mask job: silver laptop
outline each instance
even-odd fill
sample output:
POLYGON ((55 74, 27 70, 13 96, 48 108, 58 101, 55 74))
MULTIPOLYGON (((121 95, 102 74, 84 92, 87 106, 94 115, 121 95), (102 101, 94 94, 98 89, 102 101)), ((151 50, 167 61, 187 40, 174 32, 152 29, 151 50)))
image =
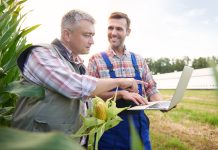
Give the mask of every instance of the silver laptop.
POLYGON ((148 105, 136 106, 130 108, 127 110, 143 110, 147 109, 154 110, 169 110, 178 104, 182 99, 186 89, 188 85, 188 83, 191 77, 192 73, 194 69, 190 67, 186 66, 185 66, 182 72, 181 76, 177 85, 177 87, 173 96, 171 100, 166 101, 166 100, 161 101, 149 102, 149 104, 148 105))

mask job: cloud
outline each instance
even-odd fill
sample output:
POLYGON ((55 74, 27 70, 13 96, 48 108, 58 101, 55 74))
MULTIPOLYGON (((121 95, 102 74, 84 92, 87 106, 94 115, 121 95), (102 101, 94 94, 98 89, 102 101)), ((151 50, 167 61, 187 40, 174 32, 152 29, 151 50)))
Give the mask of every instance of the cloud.
POLYGON ((129 0, 122 1, 112 0, 106 0, 102 1, 96 0, 89 1, 85 0, 58 0, 54 1, 50 0, 28 0, 26 10, 34 10, 27 17, 25 24, 29 26, 36 24, 42 24, 42 26, 30 34, 28 40, 34 43, 51 42, 54 38, 59 37, 60 19, 65 12, 71 9, 79 9, 87 11, 95 17, 96 21, 96 34, 94 38, 95 43, 91 48, 91 54, 105 50, 108 46, 107 35, 107 18, 112 11, 122 11, 127 13, 131 19, 131 28, 132 30, 130 35, 126 40, 127 48, 141 54, 145 57, 153 57, 157 58, 165 56, 174 57, 189 55, 193 57, 217 55, 218 39, 218 16, 217 1, 183 0, 157 0, 153 1, 147 0, 139 0, 135 1, 129 0))
POLYGON ((206 9, 204 8, 196 8, 192 9, 184 13, 184 16, 191 17, 197 17, 202 16, 206 14, 206 9))
POLYGON ((218 24, 218 16, 214 17, 214 23, 217 24, 218 24))

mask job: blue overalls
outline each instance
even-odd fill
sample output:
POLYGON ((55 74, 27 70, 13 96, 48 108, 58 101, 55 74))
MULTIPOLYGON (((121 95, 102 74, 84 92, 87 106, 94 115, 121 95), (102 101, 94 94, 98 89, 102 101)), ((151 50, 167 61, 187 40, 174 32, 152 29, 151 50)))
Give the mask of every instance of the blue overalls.
MULTIPOLYGON (((145 114, 143 110, 135 111, 130 111, 126 110, 122 112, 118 115, 123 119, 117 126, 108 130, 104 133, 99 142, 99 150, 130 150, 131 148, 131 144, 130 146, 131 140, 130 129, 128 120, 130 115, 133 120, 135 126, 146 150, 151 150, 151 145, 149 135, 149 120, 147 116, 145 114)), ((109 70, 110 77, 113 78, 117 78, 113 69, 113 66, 105 52, 102 52, 101 54, 109 70)), ((135 71, 135 75, 134 79, 141 80, 140 74, 135 56, 132 52, 131 54, 131 58, 135 71)), ((135 103, 131 101, 121 100, 117 100, 116 103, 117 103, 117 107, 127 107, 131 105, 135 105, 135 103)), ((138 86, 139 94, 142 95, 142 87, 140 83, 138 86)))

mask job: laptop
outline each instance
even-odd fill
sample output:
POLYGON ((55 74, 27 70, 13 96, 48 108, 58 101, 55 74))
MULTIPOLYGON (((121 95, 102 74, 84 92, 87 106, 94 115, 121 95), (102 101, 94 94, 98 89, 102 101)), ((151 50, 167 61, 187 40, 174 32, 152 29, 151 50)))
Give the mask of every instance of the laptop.
POLYGON ((188 83, 191 77, 192 73, 194 69, 190 67, 186 66, 185 66, 180 77, 179 81, 177 85, 177 87, 171 99, 172 100, 167 100, 159 101, 149 102, 149 104, 147 105, 141 105, 132 107, 127 110, 169 110, 177 105, 182 99, 186 89, 188 85, 188 83))

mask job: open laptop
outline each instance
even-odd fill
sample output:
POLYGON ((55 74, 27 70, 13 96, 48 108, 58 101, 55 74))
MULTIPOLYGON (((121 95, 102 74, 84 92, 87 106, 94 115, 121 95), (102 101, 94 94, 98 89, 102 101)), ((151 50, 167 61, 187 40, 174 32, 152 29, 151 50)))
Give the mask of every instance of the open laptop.
POLYGON ((177 87, 173 96, 171 100, 165 101, 167 100, 161 101, 149 102, 149 104, 148 105, 144 105, 136 106, 129 108, 128 110, 160 110, 169 110, 175 106, 181 101, 187 87, 193 71, 194 69, 190 67, 186 66, 185 66, 182 72, 181 76, 177 85, 177 87))

